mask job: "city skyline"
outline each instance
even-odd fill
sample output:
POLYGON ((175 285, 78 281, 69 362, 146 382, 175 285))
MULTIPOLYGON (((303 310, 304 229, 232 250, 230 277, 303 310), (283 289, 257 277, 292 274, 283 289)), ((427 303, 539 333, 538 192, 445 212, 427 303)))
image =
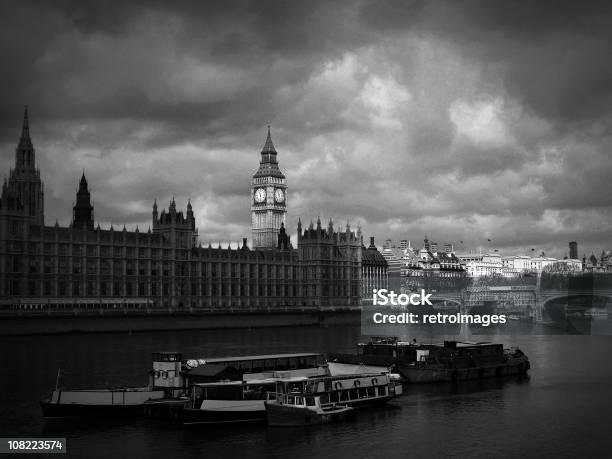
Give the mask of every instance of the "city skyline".
POLYGON ((600 18, 603 6, 574 6, 509 5, 503 10, 478 1, 462 9, 451 3, 413 3, 404 7, 385 3, 313 4, 239 3, 238 14, 212 4, 201 7, 180 3, 176 6, 129 4, 108 13, 100 4, 33 5, 4 3, 4 32, 19 39, 3 40, 2 55, 9 64, 0 94, 0 169, 6 177, 18 142, 23 104, 30 106, 31 132, 45 189, 46 224, 69 224, 74 196, 83 168, 94 200, 96 224, 147 228, 154 198, 163 209, 174 195, 181 209, 191 197, 201 241, 236 242, 250 236, 249 191, 269 122, 288 185, 288 229, 293 236, 299 218, 359 222, 365 235, 374 234, 379 244, 387 238, 420 240, 426 234, 478 248, 489 240, 503 252, 538 252, 563 257, 569 241, 578 240, 580 256, 609 249, 612 224, 610 137, 606 102, 610 95, 609 30, 600 18), (411 17, 411 27, 398 27, 396 17, 411 17), (37 28, 37 36, 19 34, 28 24, 37 28))

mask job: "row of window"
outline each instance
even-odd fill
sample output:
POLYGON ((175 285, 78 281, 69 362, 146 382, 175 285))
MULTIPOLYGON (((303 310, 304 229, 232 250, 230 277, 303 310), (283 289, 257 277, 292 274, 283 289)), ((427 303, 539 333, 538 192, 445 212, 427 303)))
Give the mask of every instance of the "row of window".
MULTIPOLYGON (((85 263, 81 258, 61 257, 59 259, 53 258, 47 258, 42 261, 38 259, 30 259, 28 266, 28 272, 33 274, 37 273, 52 274, 56 273, 65 274, 69 273, 78 274, 85 273, 85 267, 88 274, 111 274, 111 272, 129 275, 162 275, 167 276, 172 274, 171 263, 125 260, 95 260, 87 259, 85 263)), ((298 266, 292 266, 225 263, 199 263, 175 263, 175 275, 182 276, 197 275, 204 277, 258 278, 283 279, 294 279, 298 277, 298 266)), ((9 256, 7 268, 8 272, 17 273, 23 272, 24 266, 24 260, 19 256, 9 256)))
POLYGON ((149 297, 174 295, 181 296, 261 296, 292 297, 299 296, 299 289, 296 285, 286 284, 281 285, 273 284, 258 285, 216 284, 176 283, 173 290, 172 284, 168 282, 155 282, 149 283, 139 282, 120 282, 76 281, 68 282, 64 280, 56 281, 45 281, 41 282, 31 281, 23 282, 17 279, 9 279, 7 289, 7 295, 12 296, 22 295, 27 296, 81 296, 85 297, 94 296, 115 296, 119 297, 128 296, 149 297))

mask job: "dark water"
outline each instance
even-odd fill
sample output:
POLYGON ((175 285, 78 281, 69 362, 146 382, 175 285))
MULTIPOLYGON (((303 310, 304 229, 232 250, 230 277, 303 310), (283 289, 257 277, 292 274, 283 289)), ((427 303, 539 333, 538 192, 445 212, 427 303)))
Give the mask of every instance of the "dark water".
POLYGON ((328 457, 518 457, 612 457, 612 336, 530 335, 495 336, 496 341, 520 346, 530 357, 532 368, 528 379, 489 380, 466 383, 408 387, 408 394, 391 402, 387 408, 358 412, 356 418, 350 422, 299 429, 268 428, 264 425, 184 428, 157 420, 43 421, 37 403, 54 386, 57 368, 62 367, 65 387, 145 385, 152 350, 178 350, 190 356, 215 356, 299 351, 350 352, 361 338, 358 326, 293 327, 269 329, 168 332, 163 333, 103 334, 1 338, 0 436, 66 436, 69 455, 76 457, 328 457))

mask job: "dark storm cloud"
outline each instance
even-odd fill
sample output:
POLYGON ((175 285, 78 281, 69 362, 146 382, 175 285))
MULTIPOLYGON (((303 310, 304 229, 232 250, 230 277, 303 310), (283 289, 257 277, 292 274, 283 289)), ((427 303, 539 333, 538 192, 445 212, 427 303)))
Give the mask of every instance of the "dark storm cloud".
POLYGON ((289 185, 290 227, 299 217, 359 221, 366 234, 396 238, 462 240, 473 249, 491 237, 497 246, 519 251, 535 246, 562 255, 568 240, 578 239, 583 248, 608 246, 612 219, 611 141, 612 63, 610 56, 612 6, 608 2, 379 1, 339 2, 231 1, 124 1, 111 5, 103 1, 5 2, 1 5, 0 56, 4 63, 0 93, 0 164, 5 175, 12 161, 23 104, 31 105, 32 134, 45 184, 48 221, 68 222, 73 194, 83 167, 95 196, 96 218, 104 224, 148 227, 153 198, 164 208, 174 194, 181 209, 191 197, 203 241, 237 241, 249 232, 249 187, 269 121, 289 185))
POLYGON ((531 109, 546 116, 574 122, 587 121, 609 115, 609 107, 612 100, 612 62, 609 58, 612 35, 612 3, 605 1, 588 1, 584 2, 548 0, 503 2, 480 0, 476 1, 436 2, 371 1, 361 10, 361 23, 384 34, 391 28, 396 33, 402 33, 412 26, 420 33, 438 35, 458 44, 464 53, 476 56, 491 65, 505 66, 505 82, 512 93, 523 100, 531 109))

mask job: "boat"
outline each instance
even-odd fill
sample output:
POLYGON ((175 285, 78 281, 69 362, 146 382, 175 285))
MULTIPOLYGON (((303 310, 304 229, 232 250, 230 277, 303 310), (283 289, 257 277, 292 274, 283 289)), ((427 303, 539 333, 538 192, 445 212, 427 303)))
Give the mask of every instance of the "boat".
POLYGON ((210 382, 194 383, 189 386, 189 401, 175 416, 183 425, 258 422, 263 422, 266 418, 265 402, 267 393, 275 390, 275 379, 281 375, 301 377, 330 375, 327 365, 322 365, 316 367, 264 373, 250 374, 244 374, 242 380, 225 380, 210 382))
POLYGON ((309 382, 310 387, 315 383, 324 385, 317 387, 317 392, 320 392, 324 403, 336 402, 356 407, 383 402, 402 393, 402 386, 387 373, 368 373, 356 375, 331 375, 327 366, 323 365, 315 368, 272 372, 267 374, 245 374, 242 381, 232 381, 228 380, 205 383, 195 383, 190 386, 189 401, 176 416, 183 425, 258 422, 265 421, 267 394, 275 391, 278 381, 289 382, 309 382), (332 399, 337 396, 337 400, 332 399), (383 389, 386 393, 382 394, 383 389))
POLYGON ((502 344, 483 342, 469 342, 447 341, 437 344, 420 344, 415 341, 407 342, 385 337, 386 338, 374 338, 368 343, 359 344, 359 352, 355 354, 333 354, 327 357, 330 362, 359 363, 370 365, 388 366, 398 372, 405 383, 427 383, 476 379, 516 375, 525 375, 530 368, 529 358, 517 347, 504 349, 502 344))
POLYGON ((320 424, 339 421, 344 419, 352 414, 353 408, 343 405, 333 404, 321 405, 321 396, 311 396, 299 393, 295 394, 286 394, 278 395, 278 399, 267 401, 265 402, 268 425, 273 426, 299 426, 320 424))
POLYGON ((44 418, 54 418, 138 414, 143 412, 144 403, 152 401, 158 401, 170 398, 174 399, 179 398, 183 394, 181 372, 182 363, 180 353, 173 352, 153 353, 153 365, 148 386, 125 388, 107 388, 70 390, 62 389, 60 384, 61 370, 58 370, 55 388, 52 392, 50 397, 40 402, 44 418), (156 375, 159 381, 153 382, 156 375))
POLYGON ((166 392, 162 390, 152 390, 147 387, 134 387, 136 388, 85 390, 67 390, 55 389, 48 400, 40 402, 44 418, 57 418, 81 416, 97 416, 133 414, 142 412, 144 402, 152 400, 160 400, 166 397, 166 392))
POLYGON ((276 378, 276 391, 268 394, 265 406, 268 425, 273 426, 300 426, 318 424, 346 419, 353 409, 383 404, 395 396, 401 394, 401 390, 395 391, 395 387, 388 374, 375 374, 368 374, 318 377, 288 377, 276 378))

